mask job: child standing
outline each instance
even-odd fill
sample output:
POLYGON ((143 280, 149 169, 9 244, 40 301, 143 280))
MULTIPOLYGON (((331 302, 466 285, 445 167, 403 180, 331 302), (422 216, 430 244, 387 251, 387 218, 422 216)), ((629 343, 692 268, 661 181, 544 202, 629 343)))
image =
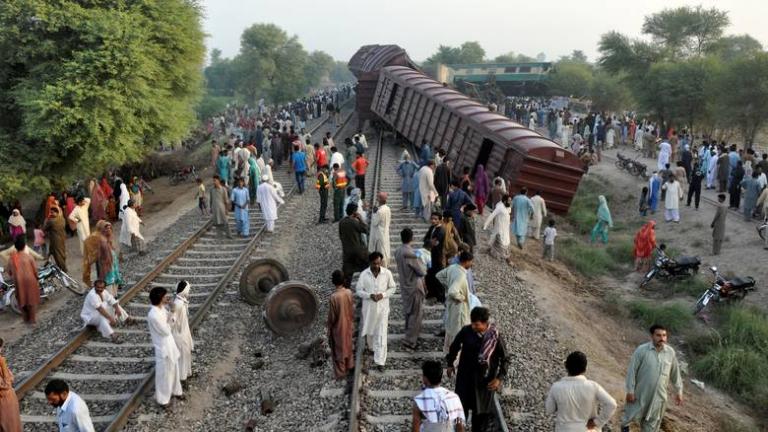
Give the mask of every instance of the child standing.
POLYGON ((554 261, 554 248, 555 238, 557 235, 557 231, 555 227, 555 220, 551 218, 548 222, 548 226, 544 230, 543 234, 544 240, 543 255, 542 257, 550 261, 554 261))
POLYGON ((34 229, 33 231, 34 237, 33 250, 42 256, 46 256, 47 254, 45 246, 46 246, 45 234, 43 230, 38 227, 37 225, 33 224, 34 229))
POLYGON ((648 195, 649 190, 648 187, 643 187, 641 193, 641 195, 639 203, 639 211, 641 216, 646 216, 649 208, 649 204, 648 195))
POLYGON ((202 216, 207 214, 206 192, 205 187, 201 178, 198 178, 196 181, 198 185, 198 189, 196 195, 198 202, 198 206, 202 216))

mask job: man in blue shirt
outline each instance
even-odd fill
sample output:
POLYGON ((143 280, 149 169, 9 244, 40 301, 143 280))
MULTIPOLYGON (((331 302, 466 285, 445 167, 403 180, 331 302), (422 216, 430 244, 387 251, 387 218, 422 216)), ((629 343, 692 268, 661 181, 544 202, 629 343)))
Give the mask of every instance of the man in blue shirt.
POLYGON ((249 216, 248 209, 250 201, 250 196, 249 189, 245 186, 245 182, 244 178, 238 178, 236 187, 232 190, 230 199, 234 207, 234 214, 236 223, 237 233, 245 237, 249 236, 249 216))
POLYGON ((294 150, 291 156, 291 161, 295 175, 297 185, 299 192, 299 194, 303 194, 305 189, 306 167, 306 155, 302 148, 298 145, 294 145, 294 150))

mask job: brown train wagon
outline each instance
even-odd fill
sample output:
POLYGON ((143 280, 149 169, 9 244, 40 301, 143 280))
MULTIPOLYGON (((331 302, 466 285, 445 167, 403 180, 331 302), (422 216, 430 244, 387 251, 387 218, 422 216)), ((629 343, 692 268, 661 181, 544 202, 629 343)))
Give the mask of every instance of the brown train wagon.
POLYGON ((435 150, 443 149, 453 164, 454 175, 459 175, 463 167, 467 166, 474 170, 480 164, 484 165, 490 176, 498 172, 508 183, 508 191, 515 193, 525 186, 531 192, 539 190, 552 211, 562 214, 567 213, 583 173, 582 166, 576 155, 537 133, 501 115, 489 111, 487 107, 413 69, 401 66, 388 66, 381 69, 370 109, 376 115, 406 139, 419 146, 423 140, 431 144, 435 150))
POLYGON ((381 67, 396 65, 405 66, 418 71, 417 65, 410 59, 405 50, 397 45, 367 45, 362 47, 353 55, 348 64, 349 69, 357 79, 357 85, 355 89, 356 101, 356 110, 360 124, 366 120, 370 120, 376 117, 369 109, 376 89, 381 67))

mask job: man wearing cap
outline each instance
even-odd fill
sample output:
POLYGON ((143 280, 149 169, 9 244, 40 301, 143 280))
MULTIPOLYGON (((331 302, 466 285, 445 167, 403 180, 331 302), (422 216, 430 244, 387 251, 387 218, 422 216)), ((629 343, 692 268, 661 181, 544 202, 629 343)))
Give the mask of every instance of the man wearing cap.
POLYGON ((266 225, 266 231, 270 233, 274 232, 274 226, 277 219, 277 208, 278 204, 284 204, 284 200, 279 195, 276 189, 269 181, 269 177, 265 175, 262 177, 262 181, 257 190, 257 200, 260 206, 266 225))
POLYGON ((390 236, 389 232, 391 219, 391 211, 387 203, 387 192, 381 192, 377 194, 378 207, 374 207, 371 222, 369 244, 369 252, 379 252, 383 255, 382 264, 385 268, 388 266, 391 254, 390 243, 390 236))

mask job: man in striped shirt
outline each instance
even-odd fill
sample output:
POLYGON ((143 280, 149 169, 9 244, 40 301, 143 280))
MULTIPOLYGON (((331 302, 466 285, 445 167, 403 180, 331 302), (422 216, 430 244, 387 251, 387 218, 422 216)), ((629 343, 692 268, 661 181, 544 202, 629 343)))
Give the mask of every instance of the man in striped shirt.
POLYGON ((413 418, 412 422, 413 426, 412 431, 417 432, 464 432, 465 415, 461 402, 457 394, 440 386, 442 378, 442 367, 439 361, 428 360, 424 362, 422 367, 423 375, 422 379, 423 385, 423 391, 414 397, 414 406, 412 412, 413 418))

